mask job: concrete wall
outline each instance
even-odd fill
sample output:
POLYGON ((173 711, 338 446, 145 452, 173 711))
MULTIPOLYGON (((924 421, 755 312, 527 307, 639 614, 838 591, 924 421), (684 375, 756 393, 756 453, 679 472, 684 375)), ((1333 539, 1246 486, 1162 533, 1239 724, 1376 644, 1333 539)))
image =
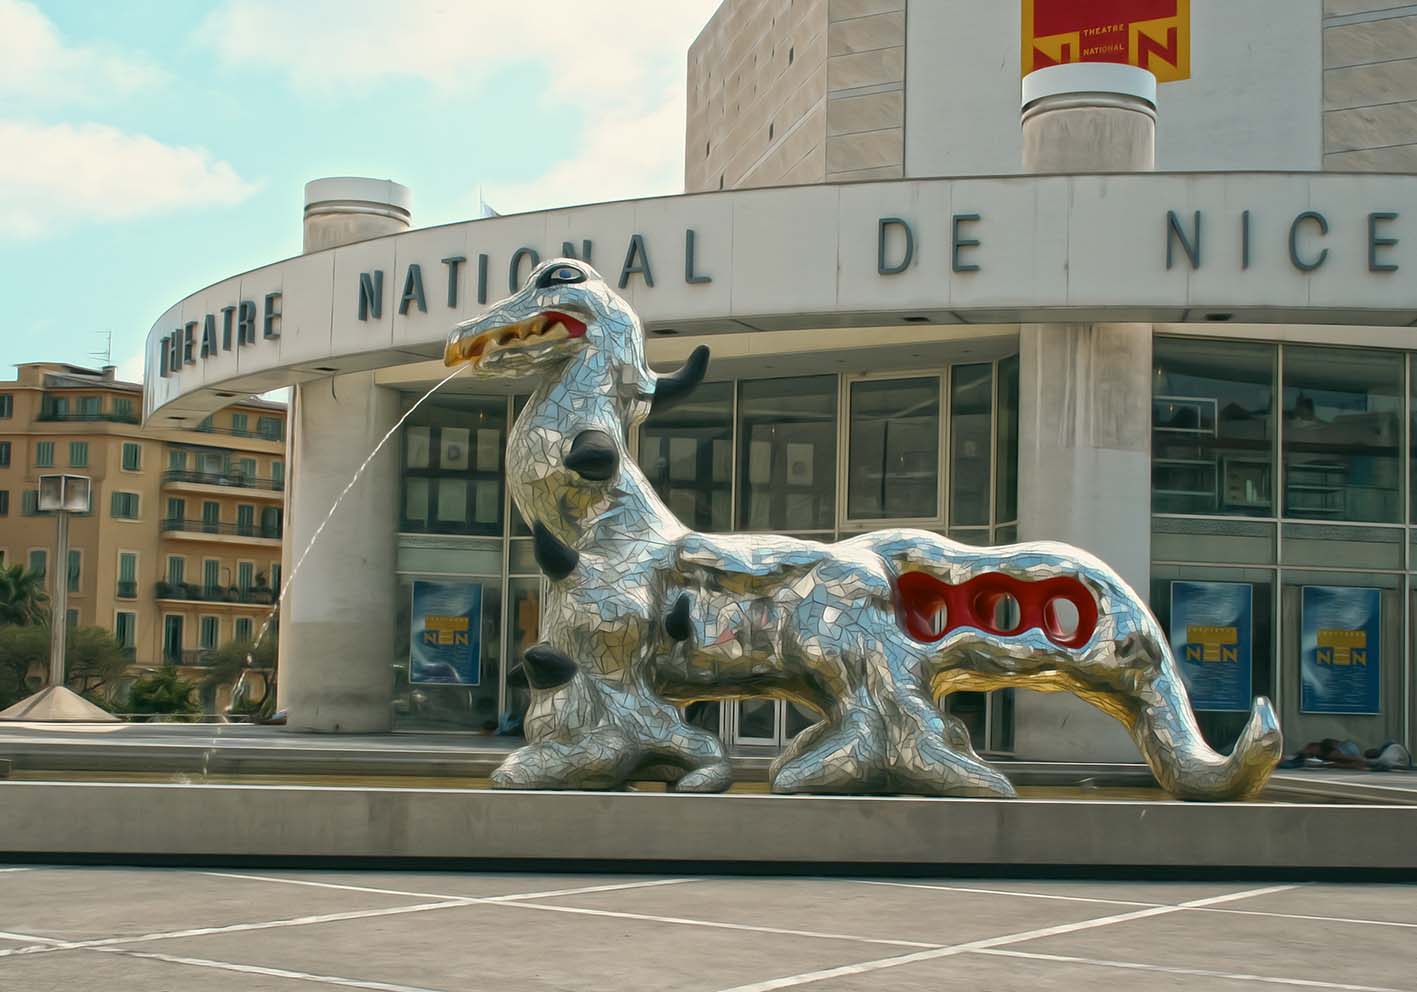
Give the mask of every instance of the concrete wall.
POLYGON ((905 0, 830 0, 828 34, 826 173, 827 181, 898 178, 904 175, 904 127, 906 44, 907 32, 905 0))
POLYGON ((685 186, 689 192, 854 179, 901 177, 904 159, 905 0, 726 0, 689 50, 685 186))
POLYGON ((827 0, 725 0, 689 50, 684 188, 691 192, 754 185, 821 182, 825 177, 827 54, 827 0))
MULTIPOLYGON (((1156 168, 1163 171, 1272 169, 1317 170, 1321 163, 1320 0, 1192 0, 1192 78, 1159 86, 1156 168)), ((910 0, 908 7, 906 145, 906 176, 1005 174, 1019 171, 1020 7, 1016 2, 980 3, 975 0, 910 0)))
POLYGON ((1417 172, 1417 5, 1394 0, 1325 0, 1323 29, 1324 169, 1345 171, 1417 172))

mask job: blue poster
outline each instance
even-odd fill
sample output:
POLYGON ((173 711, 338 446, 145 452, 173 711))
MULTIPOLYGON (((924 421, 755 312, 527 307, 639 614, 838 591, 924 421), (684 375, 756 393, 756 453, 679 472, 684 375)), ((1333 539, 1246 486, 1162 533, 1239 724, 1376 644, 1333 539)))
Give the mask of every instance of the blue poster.
POLYGON ((1303 586, 1301 606, 1301 713, 1376 714, 1380 711, 1380 668, 1381 590, 1376 588, 1303 586))
POLYGON ((1193 709, 1200 711, 1249 711, 1252 694, 1252 628, 1253 586, 1249 583, 1178 581, 1171 583, 1170 643, 1188 692, 1193 709))
POLYGON ((411 683, 476 685, 480 684, 480 638, 482 586, 477 583, 442 582, 414 580, 412 591, 412 602, 409 677, 411 683))

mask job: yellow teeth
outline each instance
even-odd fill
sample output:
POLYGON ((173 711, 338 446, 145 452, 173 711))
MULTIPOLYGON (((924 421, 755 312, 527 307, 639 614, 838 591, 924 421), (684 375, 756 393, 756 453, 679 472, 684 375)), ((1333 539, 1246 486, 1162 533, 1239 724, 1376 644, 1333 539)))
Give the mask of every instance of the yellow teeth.
POLYGON ((538 314, 526 320, 487 330, 468 340, 451 340, 445 350, 445 365, 450 366, 463 362, 478 362, 492 353, 519 348, 526 342, 534 339, 535 343, 551 342, 568 339, 570 335, 564 324, 543 314, 538 314))

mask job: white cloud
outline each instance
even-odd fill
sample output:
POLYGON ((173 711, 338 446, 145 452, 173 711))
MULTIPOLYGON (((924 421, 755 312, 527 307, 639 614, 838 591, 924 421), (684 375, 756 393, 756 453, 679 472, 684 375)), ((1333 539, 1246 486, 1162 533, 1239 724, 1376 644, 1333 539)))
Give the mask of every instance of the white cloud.
POLYGON ((7 99, 21 98, 30 102, 93 102, 120 99, 136 90, 164 79, 166 74, 150 62, 99 47, 67 45, 54 25, 33 3, 22 0, 0 0, 0 97, 7 99))
MULTIPOLYGON (((229 64, 259 64, 288 73, 297 87, 325 95, 394 78, 420 78, 441 89, 469 91, 492 83, 508 66, 539 65, 547 89, 527 106, 527 135, 546 135, 546 148, 554 147, 558 114, 570 115, 564 133, 577 139, 568 156, 552 154, 548 171, 514 184, 486 184, 486 201, 501 213, 681 191, 687 49, 720 0, 617 0, 613 3, 560 0, 504 3, 403 0, 393 8, 382 0, 229 0, 201 26, 197 35, 229 64)), ((468 213, 476 214, 476 193, 469 196, 468 213)))
POLYGON ((0 212, 0 237, 29 238, 45 235, 74 221, 113 221, 184 208, 233 205, 249 197, 257 187, 240 178, 229 164, 215 159, 205 149, 165 145, 153 138, 98 124, 47 124, 0 119, 0 212))
POLYGON ((141 351, 117 363, 116 378, 123 381, 134 382, 143 382, 145 355, 141 351))
POLYGON ((335 92, 347 86, 398 76, 424 79, 443 87, 461 87, 491 77, 511 63, 542 62, 552 94, 580 106, 603 100, 632 99, 650 61, 669 59, 682 67, 688 44, 706 21, 719 0, 618 0, 614 3, 590 3, 585 0, 535 0, 509 3, 404 0, 392 5, 383 0, 228 0, 198 28, 198 37, 230 64, 264 64, 286 72, 303 88, 335 92))
POLYGON ((611 113, 598 117, 583 137, 572 158, 559 163, 542 175, 517 184, 489 184, 483 192, 489 205, 501 213, 506 213, 682 192, 685 101, 682 86, 668 94, 666 100, 647 113, 611 113))

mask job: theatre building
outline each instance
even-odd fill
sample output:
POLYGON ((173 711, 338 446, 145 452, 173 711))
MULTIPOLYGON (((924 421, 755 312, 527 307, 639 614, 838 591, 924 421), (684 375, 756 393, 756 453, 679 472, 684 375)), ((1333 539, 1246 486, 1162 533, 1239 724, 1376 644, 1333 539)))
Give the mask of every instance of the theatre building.
MULTIPOLYGON (((1413 743, 1414 419, 1417 281, 1417 13, 1363 0, 1170 0, 1136 24, 1066 23, 1048 0, 990 4, 905 0, 727 0, 689 51, 684 194, 414 228, 410 191, 388 180, 322 179, 306 186, 305 253, 230 277, 173 304, 148 337, 146 423, 174 428, 273 387, 292 386, 283 576, 294 577, 280 616, 281 692, 294 731, 450 730, 516 736, 526 697, 512 669, 536 636, 542 580, 504 482, 504 441, 529 384, 459 375, 415 409, 333 514, 329 511, 374 447, 447 373, 439 358, 447 331, 520 286, 536 261, 567 254, 590 261, 643 317, 655 368, 672 370, 701 342, 713 349, 708 379, 687 402, 649 419, 631 441, 641 467, 672 511, 697 530, 781 532, 828 542, 880 527, 915 526, 979 546, 1049 538, 1074 543, 1108 560, 1152 605, 1175 650, 1207 737, 1228 748, 1255 694, 1274 699, 1291 746, 1326 737, 1413 743), (457 599, 464 661, 430 677, 415 632, 433 598, 457 599), (1068 62, 1119 46, 1140 64, 1068 62)), ((1122 727, 1073 697, 1008 690, 947 698, 985 752, 1028 759, 1137 760, 1122 727)), ((742 753, 777 748, 814 718, 780 701, 751 699, 695 704, 693 716, 742 753)))

